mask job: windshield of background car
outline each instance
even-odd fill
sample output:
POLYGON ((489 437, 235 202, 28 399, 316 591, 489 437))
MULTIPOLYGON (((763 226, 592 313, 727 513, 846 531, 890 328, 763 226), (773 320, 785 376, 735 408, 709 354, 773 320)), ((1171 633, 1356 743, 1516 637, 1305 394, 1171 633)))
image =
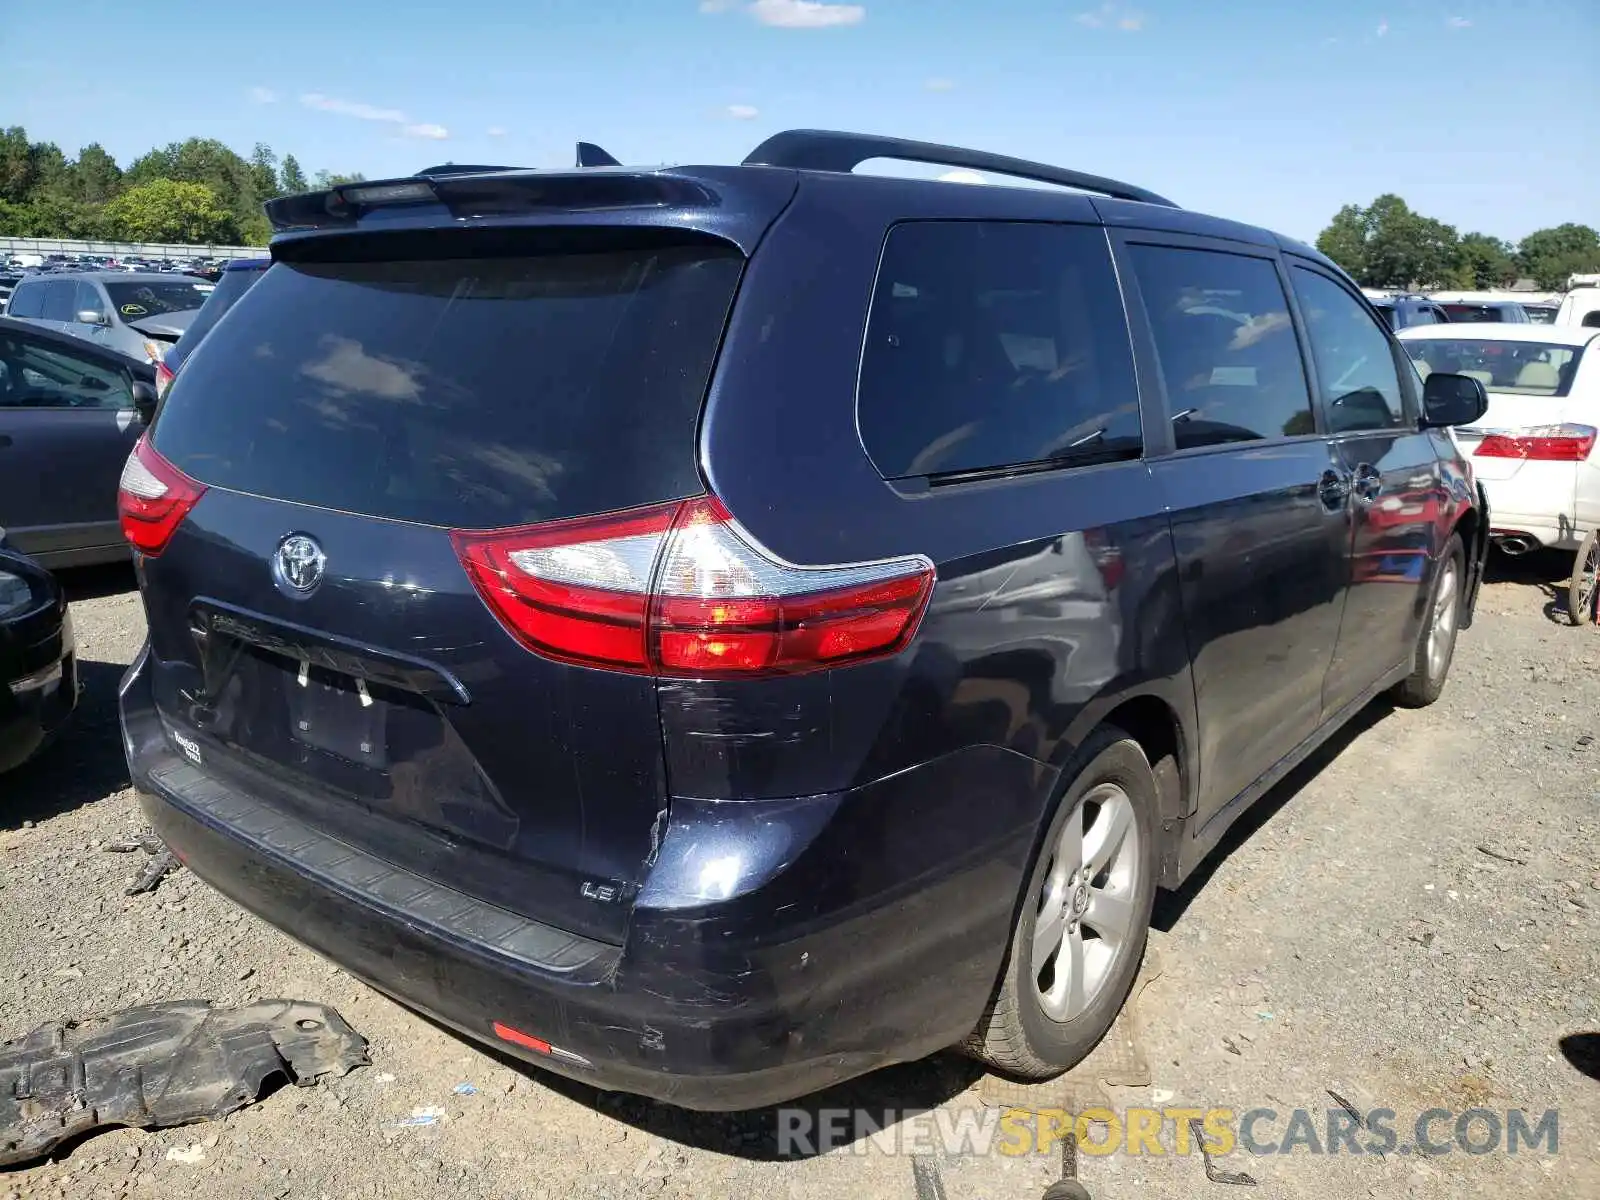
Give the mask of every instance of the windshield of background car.
POLYGON ((696 458, 697 419, 743 260, 737 250, 721 242, 592 234, 565 231, 513 256, 276 263, 183 364, 154 428, 154 446, 185 473, 210 485, 349 512, 454 528, 495 528, 618 509, 694 494, 702 489, 696 458))
POLYGON ((136 321, 149 316, 195 310, 203 305, 215 286, 205 280, 183 280, 142 282, 107 281, 104 285, 118 314, 126 321, 136 321))
POLYGON ((1442 372, 1464 374, 1478 379, 1489 391, 1547 397, 1564 397, 1569 393, 1584 347, 1521 341, 1501 341, 1486 339, 1415 339, 1401 342, 1424 373, 1442 372))

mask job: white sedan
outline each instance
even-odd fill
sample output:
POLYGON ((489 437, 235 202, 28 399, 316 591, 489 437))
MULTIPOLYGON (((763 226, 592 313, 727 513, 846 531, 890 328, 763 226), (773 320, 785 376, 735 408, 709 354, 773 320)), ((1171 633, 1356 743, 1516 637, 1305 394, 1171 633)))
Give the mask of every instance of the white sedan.
POLYGON ((1455 429, 1456 440, 1472 458, 1475 474, 1488 493, 1495 541, 1513 555, 1542 547, 1576 551, 1587 532, 1600 523, 1600 329, 1555 324, 1450 324, 1404 328, 1397 335, 1422 377, 1434 372, 1460 373, 1481 380, 1488 394, 1488 411, 1479 422, 1455 429))

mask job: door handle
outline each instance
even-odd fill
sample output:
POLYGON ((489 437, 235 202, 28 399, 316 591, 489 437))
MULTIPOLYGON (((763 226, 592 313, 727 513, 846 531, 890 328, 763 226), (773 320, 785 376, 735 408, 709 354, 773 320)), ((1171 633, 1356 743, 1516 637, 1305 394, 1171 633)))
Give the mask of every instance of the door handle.
POLYGON ((1370 464, 1362 463, 1356 467, 1351 488, 1357 503, 1372 504, 1381 493, 1382 483, 1381 473, 1370 464))
POLYGON ((1331 512, 1342 510, 1351 492, 1350 477, 1345 473, 1329 468, 1322 473, 1318 486, 1318 493, 1324 508, 1331 512))

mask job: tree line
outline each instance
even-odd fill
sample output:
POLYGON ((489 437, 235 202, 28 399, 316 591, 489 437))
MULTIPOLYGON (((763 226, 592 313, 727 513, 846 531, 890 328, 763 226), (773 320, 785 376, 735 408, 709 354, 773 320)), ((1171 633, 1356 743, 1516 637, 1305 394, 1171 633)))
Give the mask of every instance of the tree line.
POLYGON ((1365 208, 1352 204, 1342 207, 1316 241, 1317 248, 1341 266, 1364 287, 1401 289, 1426 287, 1477 290, 1505 287, 1528 278, 1547 291, 1564 289, 1570 274, 1600 272, 1600 233, 1586 225, 1571 223, 1532 232, 1516 245, 1484 233, 1472 232, 1461 235, 1450 225, 1415 212, 1398 195, 1385 194, 1365 208))
POLYGON ((279 196, 361 180, 361 174, 337 175, 322 169, 309 179, 292 153, 279 158, 269 146, 258 142, 247 159, 215 139, 192 138, 150 150, 123 169, 99 143, 90 143, 71 159, 53 142, 30 142, 24 128, 15 126, 0 131, 0 235, 200 244, 264 245, 271 234, 262 203, 279 196))

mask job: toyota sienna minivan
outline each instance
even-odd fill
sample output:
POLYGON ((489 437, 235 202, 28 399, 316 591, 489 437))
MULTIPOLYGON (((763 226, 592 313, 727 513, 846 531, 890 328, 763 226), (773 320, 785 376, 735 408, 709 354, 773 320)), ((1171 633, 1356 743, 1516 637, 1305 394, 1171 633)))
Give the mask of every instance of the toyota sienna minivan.
POLYGON ((121 478, 121 526, 134 549, 150 637, 122 684, 122 724, 132 776, 159 835, 204 880, 368 982, 440 1022, 564 1075, 701 1109, 753 1108, 954 1045, 1013 1077, 1045 1078, 1079 1061, 1108 1029, 1140 966, 1155 888, 1178 886, 1246 807, 1364 705, 1386 691, 1409 706, 1436 699, 1474 605, 1488 526, 1485 502, 1446 428, 1482 416, 1483 387, 1463 375, 1416 377, 1380 316, 1329 259, 1270 232, 1184 210, 1141 187, 1012 158, 884 138, 801 130, 773 137, 737 167, 458 169, 272 200, 272 265, 187 361, 121 478), (1059 187, 985 187, 853 173, 881 157, 930 161, 1059 187))

